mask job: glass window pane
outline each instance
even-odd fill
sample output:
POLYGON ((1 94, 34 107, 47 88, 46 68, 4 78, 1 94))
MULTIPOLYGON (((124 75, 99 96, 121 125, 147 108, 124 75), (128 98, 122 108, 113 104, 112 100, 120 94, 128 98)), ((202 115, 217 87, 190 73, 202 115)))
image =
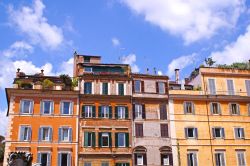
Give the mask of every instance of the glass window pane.
POLYGON ((118 133, 118 146, 121 147, 125 147, 125 134, 123 133, 118 133))
POLYGON ((141 81, 137 80, 135 82, 135 86, 134 84, 135 88, 135 92, 141 92, 141 81))
POLYGON ((70 102, 63 102, 63 114, 69 114, 70 112, 70 102))
POLYGON ((160 94, 164 94, 165 92, 165 86, 164 82, 158 82, 159 88, 159 92, 160 94))
POLYGON ((23 103, 22 112, 25 113, 30 113, 31 109, 30 111, 31 103, 31 101, 27 100, 23 100, 22 103, 23 103))
POLYGON ((43 113, 46 114, 50 114, 51 112, 51 108, 52 102, 50 101, 43 101, 43 113))

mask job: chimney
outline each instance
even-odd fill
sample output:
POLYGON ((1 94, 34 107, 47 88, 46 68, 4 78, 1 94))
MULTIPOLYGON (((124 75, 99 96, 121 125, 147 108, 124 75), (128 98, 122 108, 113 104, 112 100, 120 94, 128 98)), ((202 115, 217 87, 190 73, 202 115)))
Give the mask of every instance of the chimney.
POLYGON ((175 69, 175 81, 178 85, 179 81, 179 69, 175 69))
POLYGON ((44 70, 42 68, 40 75, 40 76, 44 76, 44 70))
POLYGON ((20 74, 20 68, 18 68, 16 74, 16 78, 19 78, 20 74))

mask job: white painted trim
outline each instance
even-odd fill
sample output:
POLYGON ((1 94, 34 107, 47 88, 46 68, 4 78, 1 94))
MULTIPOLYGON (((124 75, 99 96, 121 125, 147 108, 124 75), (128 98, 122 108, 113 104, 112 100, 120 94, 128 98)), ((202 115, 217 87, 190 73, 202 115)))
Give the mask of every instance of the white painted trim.
POLYGON ((108 85, 108 95, 112 94, 111 93, 111 88, 109 87, 111 87, 109 82, 108 85))
POLYGON ((103 95, 102 90, 103 85, 102 87, 103 82, 100 82, 100 91, 99 91, 101 95, 103 95))
POLYGON ((116 95, 120 95, 118 93, 118 84, 120 83, 116 83, 116 95))
POLYGON ((95 86, 94 88, 95 84, 95 81, 91 82, 92 86, 91 85, 92 91, 91 95, 92 94, 95 94, 95 86))
POLYGON ((124 84, 123 82, 124 90, 124 95, 127 95, 127 82, 125 82, 124 84))

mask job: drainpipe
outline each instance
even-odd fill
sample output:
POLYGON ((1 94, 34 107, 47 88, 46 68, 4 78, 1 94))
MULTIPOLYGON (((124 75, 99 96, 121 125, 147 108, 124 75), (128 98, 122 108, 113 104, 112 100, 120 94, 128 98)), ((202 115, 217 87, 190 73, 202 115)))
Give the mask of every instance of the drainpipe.
POLYGON ((206 104, 207 116, 208 120, 209 134, 210 147, 212 159, 212 165, 214 166, 215 164, 214 163, 213 150, 212 145, 213 147, 212 143, 211 132, 210 120, 209 115, 208 100, 208 96, 209 94, 207 92, 207 88, 206 90, 205 87, 206 89, 205 84, 204 76, 201 75, 203 79, 202 78, 203 84, 203 91, 205 91, 206 93, 207 101, 206 99, 206 104))
POLYGON ((179 142, 177 138, 177 143, 178 157, 178 166, 181 166, 180 151, 179 142))

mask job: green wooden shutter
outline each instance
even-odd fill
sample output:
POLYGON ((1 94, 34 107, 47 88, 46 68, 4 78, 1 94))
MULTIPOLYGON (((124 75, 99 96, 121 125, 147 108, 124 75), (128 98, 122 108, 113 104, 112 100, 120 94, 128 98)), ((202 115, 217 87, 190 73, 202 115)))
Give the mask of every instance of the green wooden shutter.
POLYGON ((88 145, 88 135, 89 133, 88 132, 84 132, 84 147, 87 147, 88 145))
POLYGON ((95 136, 95 132, 92 132, 92 147, 95 147, 96 141, 95 137, 96 138, 95 136))
POLYGON ((98 108, 98 117, 101 118, 101 111, 102 107, 100 105, 98 108))
POLYGON ((112 137, 111 132, 108 133, 109 137, 109 147, 112 147, 112 137))
POLYGON ((126 146, 127 147, 129 147, 129 133, 125 133, 126 146))
POLYGON ((125 107, 125 119, 128 119, 129 115, 128 111, 128 107, 125 107))
POLYGON ((109 106, 109 118, 112 119, 112 106, 109 106))
POLYGON ((92 106, 92 117, 95 118, 96 116, 96 107, 94 106, 92 106))
POLYGON ((115 133, 115 147, 118 147, 118 133, 115 133))
POLYGON ((82 118, 85 118, 85 106, 83 104, 82 109, 82 118))
POLYGON ((102 132, 99 132, 98 134, 99 146, 100 147, 102 147, 102 139, 101 141, 102 136, 102 132))
POLYGON ((115 106, 115 118, 118 119, 118 106, 115 106))

